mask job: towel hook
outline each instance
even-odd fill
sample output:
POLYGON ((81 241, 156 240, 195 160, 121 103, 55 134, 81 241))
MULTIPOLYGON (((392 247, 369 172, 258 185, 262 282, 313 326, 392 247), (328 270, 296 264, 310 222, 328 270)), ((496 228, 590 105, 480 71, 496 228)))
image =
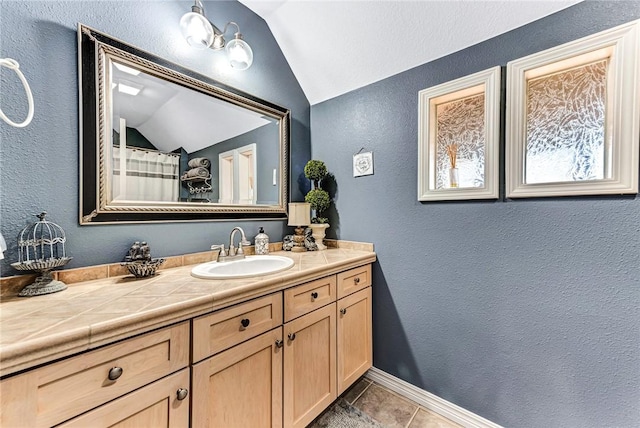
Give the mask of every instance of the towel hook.
POLYGON ((10 120, 4 113, 0 107, 0 117, 7 123, 12 126, 20 128, 25 127, 30 123, 33 117, 34 109, 33 97, 28 83, 22 72, 19 70, 19 66, 18 62, 13 59, 9 58, 0 58, 0 65, 14 70, 20 79, 23 85, 26 92, 28 101, 29 109, 27 117, 22 123, 16 123, 10 120))

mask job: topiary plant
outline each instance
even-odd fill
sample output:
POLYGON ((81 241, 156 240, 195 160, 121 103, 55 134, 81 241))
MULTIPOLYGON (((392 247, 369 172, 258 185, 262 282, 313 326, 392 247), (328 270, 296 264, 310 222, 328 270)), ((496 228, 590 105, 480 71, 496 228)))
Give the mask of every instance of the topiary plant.
POLYGON ((305 197, 305 202, 310 204, 315 213, 312 223, 327 223, 328 219, 325 217, 320 217, 323 212, 329 208, 331 201, 331 199, 327 191, 317 188, 309 191, 305 197))
POLYGON ((309 203, 315 215, 312 219, 312 223, 327 223, 328 219, 325 217, 321 217, 322 213, 329 208, 331 201, 329 193, 325 190, 320 188, 321 181, 328 173, 327 168, 324 162, 319 160, 309 160, 304 168, 305 177, 311 180, 312 188, 305 197, 305 202, 309 203))
POLYGON ((312 181, 312 188, 315 189, 319 188, 319 184, 322 179, 327 175, 327 168, 324 162, 319 160, 311 160, 307 162, 304 168, 305 177, 312 181))

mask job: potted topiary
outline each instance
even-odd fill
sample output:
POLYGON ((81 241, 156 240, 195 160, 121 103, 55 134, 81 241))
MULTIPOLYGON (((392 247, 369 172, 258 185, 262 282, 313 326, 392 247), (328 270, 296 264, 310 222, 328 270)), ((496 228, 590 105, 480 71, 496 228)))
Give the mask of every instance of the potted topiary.
POLYGON ((305 202, 309 203, 313 212, 312 223, 310 227, 312 231, 312 235, 318 247, 318 250, 324 250, 326 247, 323 242, 325 235, 325 231, 329 226, 327 218, 321 215, 329 208, 331 202, 331 198, 328 192, 320 187, 322 179, 326 177, 328 171, 324 162, 317 160, 309 160, 304 169, 305 177, 311 181, 312 187, 305 197, 305 202))

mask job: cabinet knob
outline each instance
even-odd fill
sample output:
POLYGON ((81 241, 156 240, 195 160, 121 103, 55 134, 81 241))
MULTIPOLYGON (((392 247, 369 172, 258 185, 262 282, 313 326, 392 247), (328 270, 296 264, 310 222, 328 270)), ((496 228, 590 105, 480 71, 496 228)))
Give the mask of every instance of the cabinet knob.
POLYGON ((355 277, 354 280, 354 284, 357 284, 355 285, 359 284, 360 280, 360 278, 359 277, 355 277))
POLYGON ((120 367, 114 367, 109 370, 108 377, 109 380, 114 381, 118 379, 123 373, 123 369, 120 367))
POLYGON ((250 322, 250 320, 248 319, 242 319, 241 322, 242 327, 245 328, 249 326, 250 322))
POLYGON ((278 340, 275 341, 275 346, 278 348, 282 348, 284 344, 283 341, 278 339, 278 340))
POLYGON ((344 315, 347 313, 347 309, 346 308, 342 308, 341 310, 340 308, 340 312, 343 316, 344 315))
POLYGON ((313 300, 317 299, 318 295, 318 293, 316 292, 312 292, 311 295, 312 299, 315 299, 313 300))
POLYGON ((188 390, 184 388, 180 388, 177 390, 176 397, 180 401, 184 400, 188 395, 188 390))
POLYGON ((295 340, 296 336, 296 333, 289 333, 288 335, 288 339, 291 341, 295 340))

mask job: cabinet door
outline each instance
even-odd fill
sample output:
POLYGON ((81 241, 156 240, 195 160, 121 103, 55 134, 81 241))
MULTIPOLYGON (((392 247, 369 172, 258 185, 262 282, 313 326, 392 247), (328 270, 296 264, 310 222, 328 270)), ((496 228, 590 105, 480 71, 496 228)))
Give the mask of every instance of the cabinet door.
POLYGON ((90 411, 59 426, 61 428, 82 428, 87 427, 98 428, 102 427, 119 428, 137 428, 141 427, 170 428, 187 428, 189 424, 189 369, 184 369, 176 373, 110 402, 94 410, 90 411))
POLYGON ((282 427, 282 347, 282 328, 279 327, 194 365, 192 375, 192 426, 200 428, 208 427, 239 428, 282 427))
POLYGON ((335 302, 285 324, 284 381, 284 427, 304 427, 309 423, 337 398, 336 388, 336 304, 335 302))
POLYGON ((337 358, 338 396, 342 393, 372 366, 372 314, 371 286, 339 300, 337 306, 337 358))

